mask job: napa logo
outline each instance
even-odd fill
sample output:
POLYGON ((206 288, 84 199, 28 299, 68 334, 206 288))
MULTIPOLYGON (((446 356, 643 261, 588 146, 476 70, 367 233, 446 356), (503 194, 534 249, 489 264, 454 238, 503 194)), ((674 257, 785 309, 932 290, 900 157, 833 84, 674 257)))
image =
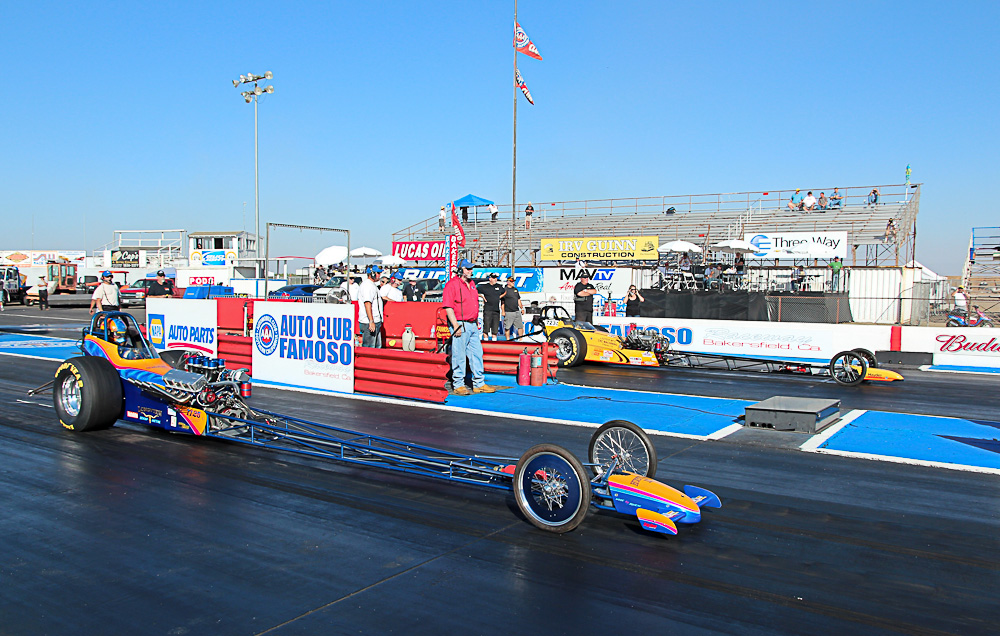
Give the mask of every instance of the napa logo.
POLYGON ((772 239, 766 235, 757 235, 752 237, 749 242, 756 247, 758 251, 753 255, 758 256, 763 256, 772 249, 773 245, 772 239))
POLYGON ((150 343, 155 347, 159 349, 165 348, 166 344, 166 336, 165 319, 163 314, 150 314, 148 318, 148 331, 150 343))
POLYGON ((255 325, 254 342, 257 349, 263 355, 268 356, 272 355, 278 347, 279 342, 277 321, 269 314, 264 314, 256 321, 255 325))

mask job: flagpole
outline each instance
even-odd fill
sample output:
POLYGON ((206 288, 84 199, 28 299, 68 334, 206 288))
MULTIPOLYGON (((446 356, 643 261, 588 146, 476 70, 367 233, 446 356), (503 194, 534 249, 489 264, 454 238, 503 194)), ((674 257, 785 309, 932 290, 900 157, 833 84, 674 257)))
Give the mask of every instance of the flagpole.
MULTIPOLYGON (((512 177, 512 221, 511 244, 511 276, 515 276, 515 268, 516 250, 515 246, 516 236, 517 217, 516 208, 516 151, 517 129, 517 109, 518 97, 517 93, 519 89, 515 78, 517 77, 517 48, 513 46, 514 62, 514 75, 511 81, 513 88, 513 154, 512 177)), ((514 22, 517 23, 517 0, 514 0, 514 22)))

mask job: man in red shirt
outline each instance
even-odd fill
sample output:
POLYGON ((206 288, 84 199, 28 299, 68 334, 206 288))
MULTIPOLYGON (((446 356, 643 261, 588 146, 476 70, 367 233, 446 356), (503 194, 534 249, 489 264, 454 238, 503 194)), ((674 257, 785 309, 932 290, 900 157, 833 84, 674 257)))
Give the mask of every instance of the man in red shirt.
POLYGON ((492 393, 496 390, 485 384, 481 330, 478 323, 479 313, 479 295, 472 278, 474 266, 468 259, 461 259, 458 268, 459 274, 446 283, 443 294, 443 304, 448 322, 452 330, 451 349, 452 381, 454 395, 469 395, 470 391, 465 382, 467 359, 473 376, 473 388, 471 393, 492 393))

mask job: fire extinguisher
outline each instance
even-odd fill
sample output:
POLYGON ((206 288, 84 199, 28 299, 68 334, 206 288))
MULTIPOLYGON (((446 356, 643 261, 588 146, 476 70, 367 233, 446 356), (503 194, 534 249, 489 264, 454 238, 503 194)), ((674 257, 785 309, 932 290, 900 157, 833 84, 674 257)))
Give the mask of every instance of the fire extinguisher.
POLYGON ((546 377, 546 369, 543 365, 544 359, 541 352, 541 347, 535 349, 531 357, 531 361, 530 382, 531 386, 540 386, 544 385, 546 377))
POLYGON ((517 383, 520 385, 525 386, 530 384, 531 362, 531 357, 525 348, 522 353, 518 355, 517 383))

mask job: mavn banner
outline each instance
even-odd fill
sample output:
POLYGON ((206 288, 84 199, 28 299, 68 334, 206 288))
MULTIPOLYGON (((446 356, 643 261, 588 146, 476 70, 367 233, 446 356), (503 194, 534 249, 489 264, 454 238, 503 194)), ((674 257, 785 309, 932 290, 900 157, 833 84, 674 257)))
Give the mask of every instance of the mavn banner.
POLYGON ((643 236, 639 237, 592 237, 561 239, 541 239, 541 260, 658 260, 659 254, 657 250, 659 246, 658 236, 643 236))

